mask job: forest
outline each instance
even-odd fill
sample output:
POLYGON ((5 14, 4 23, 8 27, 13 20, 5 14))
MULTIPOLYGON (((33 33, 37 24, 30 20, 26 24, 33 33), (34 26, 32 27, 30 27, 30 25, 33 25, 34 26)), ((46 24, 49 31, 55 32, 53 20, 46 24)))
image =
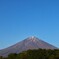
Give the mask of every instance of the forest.
POLYGON ((59 59, 59 49, 53 49, 55 50, 47 49, 49 50, 45 49, 40 49, 36 50, 32 50, 24 51, 23 52, 18 54, 14 53, 9 54, 8 57, 4 57, 0 56, 0 59, 59 59))

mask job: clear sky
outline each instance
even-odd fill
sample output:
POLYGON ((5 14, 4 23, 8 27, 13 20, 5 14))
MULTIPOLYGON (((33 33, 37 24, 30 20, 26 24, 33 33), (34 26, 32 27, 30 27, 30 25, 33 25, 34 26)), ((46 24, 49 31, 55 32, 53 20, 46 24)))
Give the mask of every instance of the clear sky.
POLYGON ((0 49, 2 49, 12 45, 20 41, 21 41, 26 38, 30 36, 35 36, 53 45, 57 47, 59 47, 59 0, 0 0, 0 49))

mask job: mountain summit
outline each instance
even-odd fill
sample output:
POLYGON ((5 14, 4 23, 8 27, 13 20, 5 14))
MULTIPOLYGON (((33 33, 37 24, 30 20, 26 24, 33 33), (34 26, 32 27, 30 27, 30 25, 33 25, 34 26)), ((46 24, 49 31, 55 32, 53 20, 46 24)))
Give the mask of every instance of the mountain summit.
POLYGON ((5 57, 9 55, 7 54, 14 53, 19 53, 23 51, 25 51, 31 49, 40 49, 38 48, 45 49, 58 49, 56 47, 48 43, 43 41, 43 40, 36 38, 38 37, 33 36, 31 37, 29 37, 24 40, 20 42, 15 44, 15 45, 9 47, 2 50, 0 50, 0 56, 4 56, 5 57))

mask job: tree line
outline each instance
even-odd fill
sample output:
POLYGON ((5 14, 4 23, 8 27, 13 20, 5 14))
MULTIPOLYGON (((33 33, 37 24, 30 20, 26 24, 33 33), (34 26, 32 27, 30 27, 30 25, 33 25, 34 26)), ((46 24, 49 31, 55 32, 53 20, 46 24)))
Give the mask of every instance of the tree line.
POLYGON ((36 50, 32 50, 24 51, 23 52, 18 54, 14 53, 9 54, 8 57, 4 57, 0 56, 0 59, 59 59, 59 50, 57 49, 53 50, 49 49, 50 50, 44 49, 40 49, 36 50))

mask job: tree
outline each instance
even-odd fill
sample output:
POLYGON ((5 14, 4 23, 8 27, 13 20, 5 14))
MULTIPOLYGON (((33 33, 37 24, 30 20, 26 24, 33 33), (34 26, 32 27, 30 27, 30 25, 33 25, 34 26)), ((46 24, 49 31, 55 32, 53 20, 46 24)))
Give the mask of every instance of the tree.
POLYGON ((8 55, 8 59, 16 59, 17 54, 15 53, 10 54, 8 55))
POLYGON ((0 55, 0 59, 3 59, 2 55, 1 57, 0 55))

